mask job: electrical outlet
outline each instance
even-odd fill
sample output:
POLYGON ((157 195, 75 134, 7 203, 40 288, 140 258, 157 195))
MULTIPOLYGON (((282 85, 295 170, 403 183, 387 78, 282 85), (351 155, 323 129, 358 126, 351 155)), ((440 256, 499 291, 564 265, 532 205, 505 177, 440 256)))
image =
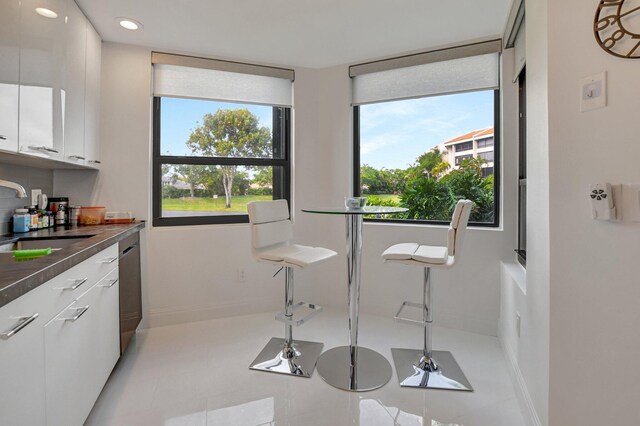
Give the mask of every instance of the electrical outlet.
POLYGON ((518 338, 520 338, 521 326, 521 317, 519 313, 520 312, 516 312, 515 326, 516 330, 515 329, 518 338))
POLYGON ((42 190, 40 189, 32 189, 31 192, 31 201, 30 205, 33 206, 37 206, 38 202, 38 194, 39 196, 42 192, 42 190))
POLYGON ((237 276, 238 282, 245 282, 245 269, 243 268, 239 268, 237 272, 237 276))

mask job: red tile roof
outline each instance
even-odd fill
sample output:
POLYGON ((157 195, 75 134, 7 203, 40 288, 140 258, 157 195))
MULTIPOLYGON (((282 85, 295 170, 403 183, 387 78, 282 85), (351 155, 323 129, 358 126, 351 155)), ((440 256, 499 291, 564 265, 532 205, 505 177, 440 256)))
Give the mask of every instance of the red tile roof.
POLYGON ((493 127, 489 127, 491 128, 487 128, 476 130, 454 138, 444 142, 445 145, 463 141, 480 138, 493 135, 494 133, 493 127))

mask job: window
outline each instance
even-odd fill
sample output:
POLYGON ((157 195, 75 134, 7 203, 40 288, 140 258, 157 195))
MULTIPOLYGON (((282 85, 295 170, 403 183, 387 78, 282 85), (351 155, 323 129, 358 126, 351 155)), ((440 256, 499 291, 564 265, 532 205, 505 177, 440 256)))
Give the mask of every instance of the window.
POLYGON ((488 151, 490 152, 484 152, 478 153, 478 157, 487 162, 493 162, 494 160, 494 152, 492 151, 488 151))
POLYGON ((154 53, 153 150, 153 226, 188 225, 249 222, 246 207, 250 201, 272 199, 290 199, 290 119, 291 79, 279 77, 291 75, 284 70, 218 61, 154 53))
POLYGON ((526 157, 527 143, 526 120, 526 65, 522 70, 518 78, 519 92, 519 168, 519 186, 518 197, 519 201, 518 218, 518 247, 516 250, 518 260, 522 265, 526 267, 526 235, 527 187, 527 162, 526 157))
POLYGON ((457 156, 455 158, 455 164, 456 166, 460 166, 463 162, 465 160, 467 160, 473 158, 473 155, 471 154, 467 154, 469 155, 465 155, 457 156))
POLYGON ((457 200, 465 198, 474 202, 470 223, 476 226, 499 226, 499 164, 493 160, 499 158, 499 79, 498 75, 499 43, 489 42, 469 46, 353 66, 349 69, 353 84, 354 142, 354 194, 366 196, 370 205, 391 205, 408 208, 407 213, 390 217, 371 217, 364 220, 373 221, 449 224, 457 200), (476 134, 493 134, 486 146, 496 145, 480 159, 472 153, 476 134))
POLYGON ((474 149, 473 148, 473 142, 471 141, 467 142, 461 143, 454 145, 456 153, 457 152, 466 151, 474 149))
POLYGON ((494 139, 492 138, 488 138, 486 139, 478 140, 477 143, 477 148, 482 148, 493 147, 494 145, 494 139))

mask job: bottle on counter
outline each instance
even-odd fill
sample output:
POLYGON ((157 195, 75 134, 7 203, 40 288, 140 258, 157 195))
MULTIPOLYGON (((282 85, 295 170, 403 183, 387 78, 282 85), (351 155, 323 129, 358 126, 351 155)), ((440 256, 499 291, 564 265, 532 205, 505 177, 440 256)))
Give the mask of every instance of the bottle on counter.
POLYGON ((43 210, 39 210, 37 211, 38 217, 38 229, 43 229, 46 227, 45 224, 44 212, 43 210))
POLYGON ((31 216, 28 209, 24 208, 16 209, 13 218, 13 233, 22 233, 29 232, 31 223, 31 216))
POLYGON ((38 212, 35 206, 31 206, 28 211, 28 212, 30 216, 30 225, 29 230, 32 231, 37 231, 38 229, 38 212))

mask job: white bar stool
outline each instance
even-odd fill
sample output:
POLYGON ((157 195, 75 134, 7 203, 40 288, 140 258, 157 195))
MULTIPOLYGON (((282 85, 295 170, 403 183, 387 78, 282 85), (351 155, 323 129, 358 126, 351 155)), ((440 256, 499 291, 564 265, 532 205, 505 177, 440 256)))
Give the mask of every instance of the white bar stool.
POLYGON ((293 269, 300 269, 329 260, 338 254, 330 249, 292 244, 293 234, 292 224, 290 220, 288 204, 286 200, 250 202, 247 206, 251 226, 253 255, 258 261, 268 263, 285 269, 285 310, 276 315, 276 319, 285 323, 285 338, 272 338, 252 363, 249 369, 306 377, 310 377, 314 370, 324 343, 302 341, 294 341, 292 335, 292 327, 301 325, 322 310, 320 306, 303 302, 294 303, 293 284, 293 269), (311 313, 300 319, 294 319, 294 310, 302 306, 309 308, 311 313))
POLYGON ((422 325, 424 333, 423 349, 419 350, 414 349, 392 348, 392 353, 400 385, 404 387, 430 388, 467 391, 473 390, 469 382, 451 353, 447 351, 432 351, 432 306, 430 272, 431 268, 451 269, 460 256, 461 246, 473 203, 468 200, 460 200, 456 205, 448 232, 447 247, 420 245, 416 243, 404 243, 391 246, 382 254, 385 263, 395 263, 420 267, 424 268, 423 287, 423 299, 422 304, 404 301, 394 319, 422 325), (401 312, 406 307, 422 309, 423 316, 422 322, 402 317, 401 312))

